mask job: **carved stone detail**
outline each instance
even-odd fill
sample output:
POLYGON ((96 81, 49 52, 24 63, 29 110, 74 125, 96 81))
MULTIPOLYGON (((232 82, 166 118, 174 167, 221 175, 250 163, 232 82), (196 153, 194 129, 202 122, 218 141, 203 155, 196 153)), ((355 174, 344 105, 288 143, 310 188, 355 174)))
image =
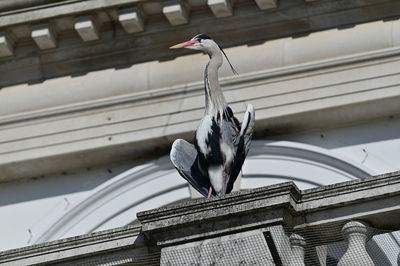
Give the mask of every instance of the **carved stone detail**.
POLYGON ((83 16, 75 19, 75 23, 74 27, 84 42, 98 40, 99 38, 99 26, 96 20, 91 16, 83 16))
POLYGON ((218 18, 232 16, 233 14, 233 1, 231 0, 208 0, 207 3, 209 7, 215 16, 216 17, 218 18))
POLYGON ((375 265, 373 261, 369 255, 366 249, 366 243, 368 239, 371 234, 371 230, 366 223, 359 221, 350 221, 344 225, 342 229, 342 233, 348 241, 348 245, 347 249, 345 253, 339 261, 338 266, 356 266, 360 265, 367 266, 373 266, 375 265))
POLYGON ((46 24, 40 24, 32 26, 32 29, 31 36, 39 48, 43 50, 46 49, 56 48, 56 34, 51 25, 51 24, 44 23, 46 24))
POLYGON ((118 19, 124 29, 127 33, 134 33, 144 31, 144 19, 143 14, 140 9, 130 7, 132 8, 128 8, 120 9, 118 13, 118 19))
POLYGON ((255 0, 256 3, 260 9, 265 10, 270 9, 277 8, 278 5, 277 0, 255 0))
POLYGON ((289 239, 292 247, 292 251, 293 255, 292 260, 292 265, 301 266, 305 265, 304 263, 304 259, 306 242, 304 238, 297 234, 292 234, 289 239))
POLYGON ((163 8, 163 13, 171 25, 175 26, 178 25, 183 25, 188 23, 189 21, 189 9, 185 2, 182 2, 178 3, 167 3, 163 8))
POLYGON ((13 50, 14 43, 14 39, 8 33, 4 31, 0 31, 0 57, 12 56, 14 53, 14 48, 13 50))

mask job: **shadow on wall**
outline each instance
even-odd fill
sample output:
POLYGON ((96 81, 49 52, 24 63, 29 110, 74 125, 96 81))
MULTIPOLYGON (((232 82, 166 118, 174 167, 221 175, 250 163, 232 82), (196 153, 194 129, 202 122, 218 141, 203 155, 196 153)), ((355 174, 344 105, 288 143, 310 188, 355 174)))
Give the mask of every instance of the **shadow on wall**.
POLYGON ((77 170, 70 173, 64 173, 56 175, 39 178, 29 179, 4 183, 0 187, 0 206, 19 203, 62 195, 68 195, 68 194, 91 190, 107 181, 122 172, 132 167, 133 163, 129 162, 121 165, 115 165, 104 167, 100 167, 77 170))

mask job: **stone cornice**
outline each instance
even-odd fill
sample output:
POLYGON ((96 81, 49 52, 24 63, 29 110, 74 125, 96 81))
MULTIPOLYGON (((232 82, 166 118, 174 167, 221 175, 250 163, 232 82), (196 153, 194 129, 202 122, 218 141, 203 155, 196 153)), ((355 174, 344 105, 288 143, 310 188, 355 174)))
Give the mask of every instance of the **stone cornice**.
POLYGON ((382 175, 300 191, 293 182, 289 182, 245 191, 235 192, 224 196, 207 199, 195 199, 156 209, 142 212, 138 214, 141 224, 137 226, 128 226, 60 240, 12 250, 0 252, 0 265, 22 265, 58 263, 65 265, 88 264, 100 261, 106 261, 116 265, 124 265, 129 262, 159 264, 160 248, 182 244, 191 244, 199 240, 210 240, 220 236, 232 237, 236 234, 271 232, 271 228, 284 228, 283 234, 297 233, 314 245, 322 245, 343 240, 341 232, 344 224, 352 220, 362 221, 374 228, 374 235, 400 229, 400 221, 398 217, 400 211, 399 201, 400 195, 400 171, 382 175))
MULTIPOLYGON (((278 197, 286 194, 296 201, 300 199, 301 192, 293 182, 286 182, 275 185, 254 189, 247 191, 233 192, 223 196, 218 197, 193 199, 193 200, 183 202, 178 204, 138 213, 137 217, 145 227, 145 231, 149 229, 147 226, 148 223, 160 221, 166 219, 174 219, 173 225, 180 224, 175 222, 175 218, 184 219, 183 223, 191 222, 197 219, 198 215, 192 215, 201 212, 210 212, 213 217, 213 214, 221 216, 232 212, 222 213, 216 210, 220 208, 228 212, 231 206, 237 206, 248 203, 248 202, 259 201, 270 198, 278 197), (192 219, 188 218, 188 214, 192 216, 192 219)), ((243 210, 239 210, 238 212, 248 209, 243 207, 243 210)), ((287 197, 287 203, 290 204, 287 197)), ((259 207, 266 207, 264 206, 256 206, 259 207)), ((270 202, 268 205, 272 205, 270 202)), ((157 228, 161 228, 158 225, 157 228)))
MULTIPOLYGON (((301 201, 303 204, 308 202, 317 200, 321 199, 325 199, 328 197, 338 197, 343 194, 354 193, 353 198, 356 199, 355 193, 357 192, 366 190, 367 189, 372 191, 369 193, 367 195, 362 197, 366 199, 370 197, 373 198, 379 197, 383 197, 387 194, 382 194, 382 189, 381 191, 375 190, 381 188, 385 189, 385 193, 391 193, 389 189, 394 189, 393 192, 398 193, 398 186, 400 183, 400 170, 399 172, 395 172, 366 178, 362 179, 356 179, 351 181, 339 183, 308 189, 302 191, 301 201)), ((302 206, 299 210, 306 209, 306 206, 302 206)))
POLYGON ((400 11, 400 6, 395 0, 371 1, 368 4, 350 0, 347 4, 318 1, 312 3, 293 1, 283 1, 274 8, 275 1, 267 0, 259 1, 247 0, 238 2, 231 8, 226 0, 209 2, 208 7, 204 2, 188 1, 189 6, 178 1, 140 1, 127 0, 107 1, 93 0, 91 1, 71 1, 51 4, 29 9, 17 14, 4 15, 0 17, 0 60, 2 64, 0 71, 7 74, 5 79, 0 77, 0 86, 8 86, 13 84, 39 82, 51 78, 70 75, 80 75, 96 70, 117 67, 125 67, 142 62, 157 60, 168 60, 190 52, 186 51, 168 51, 167 47, 179 40, 185 39, 200 31, 209 33, 224 47, 229 47, 246 44, 254 44, 282 37, 300 35, 331 28, 342 27, 377 20, 395 17, 400 11), (38 33, 34 29, 39 25, 45 30, 38 33), (40 45, 39 42, 50 42, 52 45, 40 45), (213 26, 218 18, 218 27, 213 26), (30 74, 19 75, 19 71, 30 74), (216 10, 226 9, 221 13, 216 10), (260 7, 269 7, 261 10, 260 7))
POLYGON ((400 207, 397 203, 400 196, 400 172, 387 174, 301 191, 291 182, 245 191, 237 192, 216 198, 191 200, 184 203, 144 212, 138 213, 137 217, 141 222, 143 231, 152 241, 156 240, 159 245, 169 245, 173 243, 179 243, 190 237, 190 239, 199 239, 216 235, 225 234, 227 230, 231 231, 242 231, 277 223, 300 231, 306 228, 313 228, 318 231, 318 227, 330 225, 340 230, 342 224, 349 219, 363 219, 376 228, 387 230, 393 230, 400 227, 399 220, 385 219, 383 215, 390 217, 400 212, 400 207), (209 231, 210 226, 214 228, 211 235, 209 231), (237 223, 235 219, 240 219, 241 223, 237 223), (186 233, 191 232, 189 237, 186 233))
POLYGON ((31 246, 0 252, 0 265, 6 264, 9 265, 25 265, 24 260, 29 260, 30 264, 33 263, 38 264, 43 262, 60 260, 59 253, 64 253, 64 261, 68 256, 70 260, 73 257, 85 256, 89 253, 98 253, 127 248, 135 246, 138 247, 145 245, 145 240, 139 236, 141 230, 141 226, 127 226, 124 227, 97 232, 86 235, 78 236, 31 246), (66 255, 70 252, 70 256, 66 255))
POLYGON ((61 16, 80 14, 84 12, 92 12, 99 9, 110 8, 126 5, 136 5, 141 2, 145 2, 147 0, 115 0, 111 1, 97 0, 88 0, 84 1, 76 0, 63 0, 61 1, 47 1, 43 3, 43 1, 36 1, 37 4, 32 3, 28 6, 23 6, 23 5, 12 7, 11 5, 9 11, 1 12, 0 21, 0 27, 4 28, 18 24, 28 23, 29 24, 36 21, 40 21, 61 16), (30 16, 26 16, 28 12, 30 16))
MULTIPOLYGON (((246 191, 240 191, 217 197, 195 199, 172 205, 138 213, 138 218, 143 224, 173 217, 185 216, 188 214, 210 210, 214 210, 220 207, 227 207, 252 201, 256 202, 262 200, 266 197, 274 197, 282 195, 289 195, 292 202, 288 202, 296 212, 301 212, 306 210, 310 210, 309 206, 303 205, 331 197, 340 197, 344 194, 352 195, 352 200, 346 199, 347 204, 353 204, 355 200, 362 200, 354 193, 359 191, 368 192, 361 198, 366 200, 371 199, 375 199, 378 197, 383 197, 393 194, 400 194, 400 171, 391 173, 375 176, 329 185, 303 190, 299 190, 294 182, 287 182, 254 189, 246 191), (384 188, 384 191, 377 189, 384 188)), ((332 203, 327 202, 328 206, 332 206, 332 203)), ((323 205, 319 204, 314 206, 320 207, 323 205)))
MULTIPOLYGON (((271 79, 279 80, 280 78, 285 79, 287 75, 302 75, 307 76, 309 71, 319 71, 324 74, 326 68, 339 67, 343 69, 355 67, 351 64, 357 63, 360 67, 362 65, 366 66, 375 64, 374 60, 380 59, 380 62, 386 62, 397 61, 400 54, 400 47, 390 48, 347 56, 295 65, 243 74, 236 76, 221 78, 220 83, 225 92, 244 85, 249 87, 261 82, 271 79)), ((142 102, 156 102, 165 97, 179 97, 179 95, 196 94, 203 94, 203 82, 196 82, 196 83, 177 85, 177 86, 127 94, 67 105, 63 105, 49 108, 0 116, 0 125, 3 125, 37 119, 54 117, 59 115, 70 114, 77 112, 82 112, 91 110, 142 102)))

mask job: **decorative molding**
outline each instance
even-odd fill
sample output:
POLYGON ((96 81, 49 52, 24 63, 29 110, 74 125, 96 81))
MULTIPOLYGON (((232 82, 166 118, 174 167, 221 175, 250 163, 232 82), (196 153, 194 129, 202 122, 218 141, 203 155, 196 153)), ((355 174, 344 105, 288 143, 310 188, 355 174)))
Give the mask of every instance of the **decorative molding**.
MULTIPOLYGON (((260 141, 254 140, 252 147, 249 153, 249 156, 253 156, 259 158, 270 158, 270 156, 274 156, 277 158, 296 158, 310 162, 317 163, 326 167, 331 167, 331 168, 346 174, 349 179, 362 178, 376 174, 359 163, 352 162, 350 159, 343 160, 341 156, 332 151, 327 150, 316 146, 288 141, 260 141)), ((322 183, 318 184, 322 186, 322 183)))
POLYGON ((209 0, 210 12, 204 12, 207 3, 193 0, 177 2, 172 6, 163 8, 168 21, 161 18, 163 2, 126 0, 106 1, 95 0, 91 1, 75 1, 71 0, 44 4, 25 8, 22 4, 20 10, 13 10, 0 16, 0 29, 16 33, 15 43, 24 43, 30 49, 19 49, 9 58, 2 58, 1 73, 6 73, 7 79, 0 79, 0 86, 9 86, 17 84, 38 82, 61 76, 75 76, 102 69, 117 68, 154 60, 168 60, 191 52, 187 51, 169 51, 164 48, 176 42, 177 36, 167 33, 172 27, 180 26, 179 33, 183 40, 194 34, 192 29, 213 29, 206 33, 213 36, 223 48, 247 44, 254 44, 289 36, 305 35, 317 31, 396 17, 400 10, 396 0, 390 0, 383 3, 366 3, 353 0, 346 5, 336 4, 324 5, 317 2, 312 5, 290 0, 279 6, 273 1, 265 0, 257 0, 258 7, 268 9, 268 16, 264 15, 264 10, 254 9, 254 0, 247 0, 240 5, 240 12, 235 12, 232 0, 209 0), (33 24, 47 24, 55 24, 59 42, 54 49, 46 51, 45 56, 40 56, 41 60, 33 62, 41 53, 40 48, 32 46, 31 42, 27 42, 27 38, 31 38, 24 29, 33 24), (77 32, 86 32, 82 37, 84 41, 99 40, 98 42, 82 43, 79 37, 71 33, 75 25, 69 21, 81 16, 92 16, 96 16, 98 21, 86 21, 84 27, 77 32), (141 9, 147 18, 144 28, 137 14, 131 13, 132 19, 121 21, 117 9, 124 9, 129 7, 141 9), (17 69, 23 69, 31 75, 18 75, 17 69), (220 18, 219 27, 215 27, 215 16, 220 18), (102 25, 101 29, 97 29, 97 24, 102 25), (268 34, 257 34, 260 32, 268 32, 268 34), (33 71, 41 68, 40 72, 33 71))
MULTIPOLYGON (((28 257, 35 253, 44 253, 55 252, 67 249, 84 247, 90 244, 100 244, 114 241, 119 240, 126 238, 135 238, 139 236, 141 231, 141 226, 139 225, 134 226, 128 225, 128 226, 86 234, 79 236, 72 237, 45 243, 43 244, 30 246, 11 250, 7 251, 0 251, 0 257, 3 259, 8 259, 14 257, 28 257), (3 256, 4 253, 8 256, 3 256)), ((133 242, 130 243, 133 245, 133 242)))
POLYGON ((171 25, 174 26, 183 25, 189 23, 189 13, 190 9, 188 5, 183 1, 179 2, 173 1, 175 2, 168 2, 168 1, 164 4, 163 9, 163 13, 171 25))
POLYGON ((332 233, 333 231, 340 232, 343 224, 349 220, 360 219, 381 230, 397 230, 400 226, 399 221, 389 218, 400 211, 400 207, 397 203, 400 197, 400 171, 383 175, 345 182, 313 189, 301 191, 291 182, 283 183, 266 187, 233 193, 219 197, 207 199, 196 199, 171 206, 163 207, 155 210, 145 211, 137 214, 138 218, 142 224, 142 230, 148 237, 162 246, 174 245, 198 239, 264 227, 272 223, 278 223, 291 228, 301 235, 302 230, 306 230, 320 234, 314 238, 314 244, 337 241, 337 235, 332 233), (226 220, 229 216, 229 226, 216 220, 226 220), (331 226, 328 233, 323 230, 327 225, 331 226), (388 215, 384 219, 381 215, 388 215), (208 230, 212 227, 212 231, 208 230))
POLYGON ((54 48, 56 47, 56 34, 53 28, 50 24, 40 24, 32 26, 32 29, 31 36, 40 49, 44 50, 54 48))
MULTIPOLYGON (((220 79, 220 83, 225 92, 232 89, 232 88, 245 85, 247 87, 252 86, 251 83, 257 83, 264 80, 277 79, 276 81, 288 79, 287 76, 292 75, 300 75, 296 77, 309 76, 309 71, 316 71, 320 74, 333 72, 330 68, 339 67, 343 70, 355 68, 353 64, 357 64, 357 67, 374 65, 378 62, 373 61, 380 59, 380 63, 392 62, 399 61, 400 51, 400 47, 390 48, 336 58, 277 68, 259 71, 220 79)), ((197 82, 195 83, 179 85, 177 86, 127 94, 84 102, 73 104, 60 106, 9 115, 0 117, 0 125, 15 123, 42 118, 77 112, 81 112, 101 108, 106 108, 112 106, 123 105, 128 103, 156 101, 160 98, 176 95, 185 95, 189 93, 199 93, 203 91, 203 82, 197 82)))
POLYGON ((291 234, 289 240, 290 240, 291 248, 293 253, 292 260, 292 264, 291 265, 305 266, 304 261, 305 250, 306 246, 306 242, 304 238, 297 234, 291 234))
POLYGON ((233 15, 233 5, 234 1, 232 0, 207 0, 207 4, 213 13, 215 17, 220 18, 231 16, 233 15))
POLYGON ((115 177, 111 180, 95 189, 91 195, 75 206, 67 213, 58 218, 51 227, 44 229, 32 242, 39 243, 57 239, 70 235, 77 235, 76 230, 81 234, 89 233, 97 230, 111 219, 123 213, 129 213, 133 218, 129 221, 125 221, 126 225, 136 219, 134 216, 135 212, 131 211, 132 208, 157 197, 171 193, 175 193, 176 197, 163 198, 163 201, 153 204, 167 204, 182 199, 178 190, 187 189, 187 193, 185 198, 189 198, 190 195, 187 183, 177 175, 170 163, 169 157, 166 156, 155 161, 139 166, 133 168, 115 177), (173 173, 176 178, 170 178, 168 187, 153 188, 152 192, 141 199, 138 190, 142 191, 150 191, 151 187, 145 188, 146 183, 152 184, 166 179, 169 173, 173 173), (106 208, 108 215, 106 218, 102 213, 106 208), (114 203, 113 208, 108 206, 114 203), (132 195, 138 195, 133 198, 132 195), (129 194, 128 198, 125 197, 129 194))
POLYGON ((115 0, 111 1, 97 0, 84 1, 68 0, 64 0, 50 3, 46 5, 39 6, 39 8, 34 7, 26 9, 20 10, 16 9, 5 14, 0 17, 0 26, 2 28, 25 23, 29 24, 33 21, 43 20, 47 20, 53 18, 62 16, 78 14, 82 14, 83 12, 90 13, 96 10, 108 8, 112 8, 129 4, 134 5, 144 1, 142 0, 115 0), (25 15, 29 12, 29 16, 25 15))
POLYGON ((373 236, 373 229, 367 224, 361 221, 349 221, 344 225, 342 229, 342 233, 344 237, 348 242, 348 246, 346 251, 339 261, 337 265, 340 266, 353 265, 357 265, 374 266, 375 264, 366 249, 366 244, 369 239, 373 236))
POLYGON ((129 8, 125 8, 119 9, 118 14, 118 19, 124 29, 127 33, 131 34, 144 31, 144 15, 140 8, 130 7, 129 8))
POLYGON ((12 56, 14 53, 14 38, 8 33, 4 31, 0 31, 0 57, 5 57, 12 56))
MULTIPOLYGON (((45 175, 68 168, 79 168, 151 155, 154 148, 166 152, 174 138, 189 138, 203 112, 203 85, 199 82, 154 89, 144 81, 138 87, 149 87, 149 90, 135 93, 117 92, 111 89, 106 95, 119 95, 71 104, 62 105, 64 98, 57 93, 65 93, 67 103, 71 103, 78 98, 77 84, 88 84, 97 76, 88 75, 69 80, 62 84, 63 79, 58 80, 60 87, 56 93, 51 82, 30 87, 16 87, 11 90, 0 90, 4 100, 3 111, 11 110, 0 118, 2 140, 0 144, 0 170, 2 174, 2 180, 7 180, 45 175), (25 106, 25 112, 10 104, 21 96, 28 97, 40 95, 36 90, 42 90, 57 98, 57 104, 42 94, 43 101, 31 101, 32 105, 25 106), (77 154, 84 155, 87 160, 80 160, 77 154), (49 159, 60 163, 49 164, 49 159)), ((397 102, 400 98, 399 59, 400 47, 395 47, 358 54, 246 73, 238 77, 227 77, 220 80, 226 96, 236 115, 240 118, 244 110, 244 103, 251 102, 255 107, 257 114, 257 134, 278 134, 329 126, 347 124, 396 115, 400 112, 397 102)), ((142 76, 149 75, 161 85, 168 82, 165 78, 171 72, 165 71, 172 66, 172 61, 164 64, 145 64, 138 69, 142 76), (153 72, 141 71, 153 67, 153 72), (163 81, 157 80, 165 73, 163 81)), ((104 78, 98 72, 99 83, 110 77, 117 82, 128 71, 122 70, 118 74, 110 73, 104 78)), ((82 92, 91 91, 87 99, 99 97, 96 90, 92 90, 91 85, 80 87, 82 92)), ((387 30, 391 24, 379 23, 371 25, 375 30, 383 28, 387 30)), ((274 65, 284 65, 287 59, 283 59, 274 65)), ((361 50, 372 49, 369 47, 357 47, 361 50)), ((294 45, 290 41, 282 45, 294 45)), ((288 53, 296 52, 289 48, 288 53)), ((119 81, 119 86, 125 81, 119 81)), ((248 49, 249 54, 254 50, 248 49)))
POLYGON ((255 1, 260 9, 265 10, 273 9, 278 7, 278 0, 255 0, 255 1))
MULTIPOLYGON (((27 265, 60 261, 72 260, 78 258, 81 260, 91 260, 86 256, 93 256, 93 253, 101 253, 110 252, 117 255, 122 250, 129 248, 131 254, 130 259, 136 257, 135 249, 140 249, 140 253, 143 258, 149 253, 148 249, 139 248, 146 243, 145 239, 140 235, 141 231, 141 225, 137 226, 127 226, 79 236, 72 237, 36 245, 0 252, 0 265, 27 265)), ((116 256, 114 261, 120 258, 116 256)))
POLYGON ((76 17, 74 27, 77 32, 83 41, 87 42, 97 40, 100 38, 99 35, 99 24, 97 20, 92 16, 82 16, 77 18, 76 17))
MULTIPOLYGON (((67 106, 4 118, 8 123, 2 126, 3 142, 0 142, 2 158, 0 162, 3 179, 30 177, 58 171, 66 165, 50 164, 46 163, 52 158, 68 158, 69 168, 76 164, 80 167, 86 167, 76 154, 84 154, 91 165, 118 160, 131 159, 136 155, 142 155, 152 153, 156 147, 165 151, 169 149, 171 141, 178 137, 190 138, 203 111, 201 83, 185 87, 175 87, 169 90, 158 90, 158 95, 154 92, 120 96, 102 100, 67 106), (15 118, 33 118, 33 113, 37 119, 15 121, 15 118), (36 167, 25 168, 20 165, 28 162, 36 167), (29 132, 37 132, 34 136, 29 132)), ((274 133, 291 130, 301 130, 343 123, 351 123, 380 118, 399 113, 397 102, 400 96, 397 67, 400 62, 398 56, 374 61, 363 61, 330 68, 319 69, 312 72, 302 72, 270 78, 271 72, 252 73, 237 79, 229 78, 220 80, 233 109, 239 118, 244 110, 244 102, 252 102, 257 113, 257 131, 262 132, 266 129, 274 133), (292 87, 295 78, 297 87, 292 87), (349 80, 343 80, 344 75, 349 80)), ((297 71, 321 65, 318 63, 285 69, 285 71, 297 71)), ((284 72, 280 69, 273 74, 284 72)))

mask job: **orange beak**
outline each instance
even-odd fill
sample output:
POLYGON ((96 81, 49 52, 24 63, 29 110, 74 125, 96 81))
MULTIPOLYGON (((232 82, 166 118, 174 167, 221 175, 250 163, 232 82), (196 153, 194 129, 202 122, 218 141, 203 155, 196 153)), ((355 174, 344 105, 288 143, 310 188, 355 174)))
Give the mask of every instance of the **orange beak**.
POLYGON ((193 45, 194 44, 198 41, 195 40, 189 40, 189 41, 177 44, 170 47, 168 48, 173 49, 182 48, 193 45))

